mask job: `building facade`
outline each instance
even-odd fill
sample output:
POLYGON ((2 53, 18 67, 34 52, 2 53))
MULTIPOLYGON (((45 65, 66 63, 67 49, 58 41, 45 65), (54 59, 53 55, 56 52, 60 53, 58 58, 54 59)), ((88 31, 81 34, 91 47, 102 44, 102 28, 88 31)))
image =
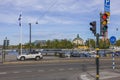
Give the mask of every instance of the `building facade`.
POLYGON ((77 36, 75 39, 73 39, 72 43, 76 45, 84 45, 84 40, 78 36, 80 35, 78 33, 77 36))

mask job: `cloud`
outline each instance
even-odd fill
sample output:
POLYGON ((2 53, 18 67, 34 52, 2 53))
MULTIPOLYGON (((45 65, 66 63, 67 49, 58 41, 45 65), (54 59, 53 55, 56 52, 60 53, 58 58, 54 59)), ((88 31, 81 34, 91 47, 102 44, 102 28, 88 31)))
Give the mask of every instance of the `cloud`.
POLYGON ((111 11, 111 15, 119 15, 120 13, 119 7, 120 3, 120 1, 116 0, 112 1, 114 0, 111 0, 111 7, 110 5, 111 11))
POLYGON ((1 18, 0 21, 1 23, 13 24, 17 22, 18 18, 16 15, 13 14, 10 14, 8 13, 8 14, 2 14, 2 13, 0 13, 0 17, 1 18), (9 14, 9 15, 8 14, 9 14))
MULTIPOLYGON (((27 32, 28 23, 32 23, 33 25, 37 20, 39 24, 36 26, 39 31, 39 29, 42 30, 35 33, 34 31, 33 35, 33 39, 50 39, 57 38, 72 38, 77 35, 75 34, 81 33, 81 35, 84 39, 85 38, 89 37, 90 33, 89 28, 89 22, 93 20, 95 20, 97 21, 97 25, 99 25, 99 13, 104 11, 104 0, 103 1, 99 0, 0 0, 0 11, 1 9, 0 18, 1 18, 0 21, 1 26, 13 27, 14 29, 14 33, 17 33, 18 29, 17 31, 16 25, 18 25, 18 18, 20 13, 22 12, 22 24, 24 28, 23 29, 23 35, 25 35, 23 39, 28 40, 27 35, 28 37, 28 30, 27 32), (44 27, 39 27, 39 26, 43 26, 44 27), (89 34, 86 34, 87 33, 89 34)), ((114 27, 111 26, 115 26, 115 27, 120 25, 119 23, 120 19, 119 20, 120 12, 119 7, 120 1, 116 0, 111 0, 111 21, 109 26, 109 33, 114 27)), ((9 34, 9 36, 13 36, 12 39, 15 39, 14 34, 9 34)), ((1 27, 2 32, 3 31, 6 31, 6 29, 1 27)), ((7 32, 9 33, 13 31, 11 30, 7 32)), ((16 40, 20 36, 16 36, 16 40)), ((3 37, 6 34, 2 34, 3 37)))
POLYGON ((101 4, 100 2, 102 1, 95 1, 97 0, 91 1, 91 0, 86 2, 81 0, 69 0, 69 3, 68 0, 23 0, 25 1, 17 0, 4 0, 3 3, 0 3, 1 7, 2 6, 6 5, 5 8, 1 8, 3 9, 0 16, 1 17, 4 19, 4 18, 7 19, 2 21, 2 22, 11 23, 16 23, 15 21, 21 11, 23 14, 23 23, 34 22, 37 20, 41 23, 39 24, 47 24, 48 22, 50 23, 52 22, 58 24, 56 23, 69 24, 76 23, 76 21, 74 21, 74 19, 71 15, 75 16, 76 14, 79 15, 77 14, 87 13, 91 12, 95 10, 96 9, 92 7, 95 7, 101 4), (58 17, 53 16, 55 15, 54 13, 61 15, 59 16, 61 17, 56 16, 58 17), (9 8, 9 10, 5 11, 6 8, 9 8), (54 15, 50 15, 48 16, 49 13, 51 13, 54 15), (64 18, 67 17, 68 17, 68 19, 64 18), (9 16, 8 14, 9 12, 9 16), (11 17, 12 15, 12 19, 11 17), (71 17, 73 18, 70 18, 71 17))

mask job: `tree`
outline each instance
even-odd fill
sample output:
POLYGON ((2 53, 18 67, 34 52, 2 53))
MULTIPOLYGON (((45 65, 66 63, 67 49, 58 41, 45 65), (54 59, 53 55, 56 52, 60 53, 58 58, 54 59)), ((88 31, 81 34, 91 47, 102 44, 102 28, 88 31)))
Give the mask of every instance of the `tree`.
POLYGON ((65 48, 72 48, 73 47, 72 42, 66 39, 58 40, 59 39, 56 39, 52 40, 48 40, 46 44, 47 44, 47 48, 52 48, 56 49, 65 48))
POLYGON ((120 46, 120 39, 116 41, 116 46, 120 46))
POLYGON ((91 48, 95 48, 95 40, 93 39, 88 39, 87 41, 86 39, 85 45, 91 48))
POLYGON ((103 40, 105 39, 100 39, 99 42, 99 48, 101 49, 105 49, 109 48, 110 44, 109 40, 107 39, 103 40))

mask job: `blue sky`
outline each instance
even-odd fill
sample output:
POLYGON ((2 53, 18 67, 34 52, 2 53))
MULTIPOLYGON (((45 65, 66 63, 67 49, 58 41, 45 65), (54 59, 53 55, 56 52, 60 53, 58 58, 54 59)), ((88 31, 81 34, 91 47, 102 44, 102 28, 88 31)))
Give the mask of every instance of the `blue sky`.
MULTIPOLYGON (((99 30, 100 21, 99 23, 99 14, 100 12, 104 12, 104 0, 0 0, 0 44, 3 44, 3 40, 4 40, 6 36, 10 41, 10 45, 19 44, 20 38, 20 29, 18 20, 20 12, 22 15, 22 38, 22 42, 23 44, 29 41, 29 27, 28 23, 31 23, 32 25, 32 41, 39 40, 44 40, 63 39, 67 39, 72 40, 77 36, 75 35, 79 34, 81 38, 85 40, 89 38, 91 38, 95 39, 93 34, 92 33, 89 29, 90 28, 89 23, 96 20, 97 22, 97 32, 101 32, 99 30), (36 21, 38 21, 38 24, 35 24, 36 21)), ((117 37, 117 39, 120 38, 120 30, 116 31, 116 28, 120 29, 120 12, 119 8, 120 2, 119 0, 111 0, 110 12, 111 14, 110 19, 110 23, 108 27, 108 37, 112 36, 112 35, 117 37)))

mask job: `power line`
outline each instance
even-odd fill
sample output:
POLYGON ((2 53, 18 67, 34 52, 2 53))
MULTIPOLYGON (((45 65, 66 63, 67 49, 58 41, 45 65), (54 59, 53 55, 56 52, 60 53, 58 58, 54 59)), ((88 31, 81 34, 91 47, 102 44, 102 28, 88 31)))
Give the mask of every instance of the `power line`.
MULTIPOLYGON (((42 16, 42 18, 48 13, 52 7, 56 4, 58 0, 53 0, 51 3, 51 4, 41 16, 42 16)), ((37 18, 40 19, 41 19, 41 18, 37 18)), ((40 20, 36 20, 38 21, 40 20)), ((37 23, 39 22, 35 22, 37 23)))

